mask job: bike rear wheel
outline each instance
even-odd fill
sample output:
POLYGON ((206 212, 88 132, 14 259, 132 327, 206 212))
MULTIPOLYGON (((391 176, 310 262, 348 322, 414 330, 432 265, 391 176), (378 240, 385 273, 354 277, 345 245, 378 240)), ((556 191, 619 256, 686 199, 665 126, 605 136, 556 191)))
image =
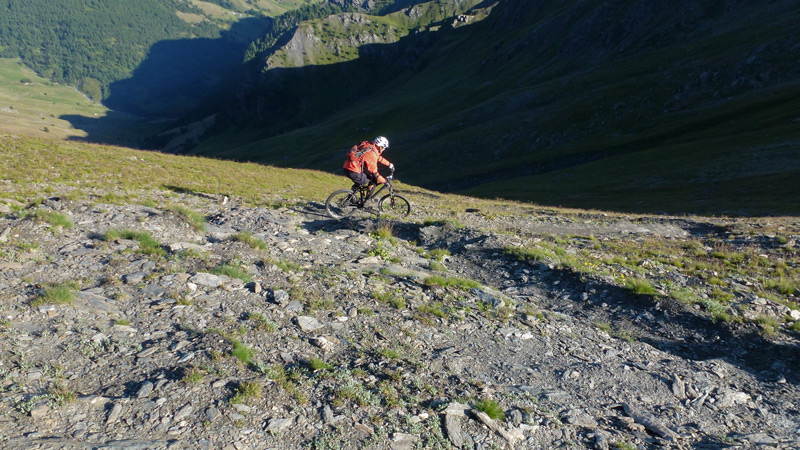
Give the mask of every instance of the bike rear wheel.
POLYGON ((411 203, 405 198, 398 194, 390 195, 392 194, 387 194, 380 199, 378 206, 379 211, 393 217, 405 217, 409 215, 411 211, 411 203))
POLYGON ((350 215, 358 208, 357 199, 351 190, 344 189, 333 192, 328 198, 325 203, 326 214, 335 219, 341 219, 350 215))

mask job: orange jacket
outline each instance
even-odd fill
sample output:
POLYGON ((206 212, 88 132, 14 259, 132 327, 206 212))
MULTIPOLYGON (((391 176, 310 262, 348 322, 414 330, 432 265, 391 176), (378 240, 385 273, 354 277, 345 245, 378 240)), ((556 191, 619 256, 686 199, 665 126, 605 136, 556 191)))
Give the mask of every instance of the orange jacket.
POLYGON ((378 169, 377 164, 379 163, 385 166, 389 166, 391 163, 381 155, 377 147, 371 143, 366 142, 370 148, 363 154, 360 165, 357 160, 355 160, 348 158, 343 167, 346 169, 356 173, 360 173, 364 171, 375 176, 376 180, 380 183, 385 183, 386 179, 378 173, 378 169))

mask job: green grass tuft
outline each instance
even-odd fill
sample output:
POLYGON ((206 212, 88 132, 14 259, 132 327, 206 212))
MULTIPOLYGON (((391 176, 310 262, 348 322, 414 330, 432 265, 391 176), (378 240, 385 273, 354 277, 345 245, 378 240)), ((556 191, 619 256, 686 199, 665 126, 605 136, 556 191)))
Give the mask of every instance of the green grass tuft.
POLYGON ((201 231, 205 231, 207 227, 207 223, 205 217, 201 214, 187 207, 179 205, 170 205, 167 209, 171 210, 177 213, 183 217, 190 226, 196 230, 201 231))
POLYGON ((143 254, 147 254, 157 256, 166 256, 166 250, 150 233, 124 229, 122 230, 110 230, 105 233, 103 237, 104 241, 113 241, 119 239, 125 239, 137 241, 140 244, 138 252, 143 254))
POLYGON ((424 279, 423 284, 429 287, 436 285, 444 287, 456 287, 464 290, 468 290, 474 288, 478 288, 482 285, 476 281, 469 279, 454 277, 448 277, 436 275, 432 275, 424 279))
POLYGON ((242 269, 236 266, 231 265, 227 264, 223 264, 214 268, 212 271, 213 274, 219 275, 223 275, 227 276, 231 278, 237 278, 245 282, 248 282, 252 280, 252 276, 242 269))
POLYGON ((261 398, 262 394, 262 385, 257 381, 248 381, 239 383, 236 388, 233 395, 230 400, 230 404, 246 404, 251 403, 252 399, 261 398))
POLYGON ((641 278, 629 278, 625 280, 625 288, 635 294, 642 295, 654 295, 658 292, 656 290, 648 280, 641 278))
POLYGON ((235 241, 243 242, 251 247, 251 248, 261 250, 267 250, 267 245, 262 239, 255 237, 251 232, 243 231, 245 232, 240 232, 233 235, 232 238, 235 241))
POLYGON ((485 413, 494 420, 505 421, 505 416, 504 411, 497 401, 489 399, 480 399, 475 401, 473 407, 477 410, 481 411, 485 413))
POLYGON ((249 364, 254 356, 254 350, 253 350, 241 342, 236 340, 232 340, 232 347, 231 354, 237 359, 244 364, 249 364))
POLYGON ((41 209, 37 209, 29 215, 37 220, 45 222, 56 228, 69 229, 75 226, 73 222, 63 214, 54 211, 50 211, 41 209))
POLYGON ((72 283, 58 283, 50 286, 44 289, 40 296, 30 303, 32 306, 36 306, 46 304, 60 305, 73 303, 71 302, 77 297, 73 291, 75 287, 72 283))
POLYGON ((333 366, 319 358, 315 358, 310 359, 307 363, 308 367, 313 371, 333 371, 333 366))

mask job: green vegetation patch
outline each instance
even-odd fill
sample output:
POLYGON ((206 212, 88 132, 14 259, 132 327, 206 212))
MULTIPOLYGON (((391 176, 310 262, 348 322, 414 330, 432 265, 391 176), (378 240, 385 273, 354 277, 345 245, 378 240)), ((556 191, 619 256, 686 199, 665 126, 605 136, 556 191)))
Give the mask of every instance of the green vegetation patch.
POLYGON ((202 214, 187 207, 179 205, 173 205, 166 208, 177 213, 184 218, 189 225, 194 229, 198 231, 205 231, 207 227, 207 222, 205 218, 202 214))
POLYGON ((77 287, 74 283, 63 282, 45 287, 39 296, 31 302, 31 306, 36 306, 46 304, 60 305, 69 304, 76 298, 74 291, 77 287))
POLYGON ((253 380, 251 381, 241 382, 235 387, 234 393, 230 400, 230 404, 249 404, 254 400, 262 397, 262 385, 257 381, 253 380))
POLYGON ((262 250, 262 251, 267 249, 267 245, 261 238, 255 237, 252 233, 247 231, 243 231, 235 234, 230 238, 236 241, 242 242, 248 245, 254 249, 262 250))
POLYGON ((212 270, 212 273, 218 275, 223 275, 227 276, 231 278, 236 278, 246 282, 252 281, 252 276, 244 270, 237 266, 229 264, 224 264, 216 267, 212 270))
POLYGON ((34 219, 45 222, 54 227, 66 229, 72 228, 74 224, 66 215, 53 211, 38 209, 30 213, 29 216, 34 219))
POLYGON ((481 411, 485 413, 491 418, 495 420, 505 421, 505 414, 502 408, 496 400, 486 399, 479 399, 474 402, 473 407, 477 410, 481 411))
POLYGON ((148 232, 124 229, 120 230, 109 230, 103 235, 103 239, 110 242, 119 239, 125 239, 137 241, 139 244, 139 253, 147 254, 157 256, 165 256, 167 252, 165 248, 148 232))
POLYGON ((424 279, 423 284, 429 287, 433 286, 454 287, 464 290, 468 290, 481 287, 481 284, 476 281, 470 279, 455 277, 449 277, 436 275, 432 275, 424 279))

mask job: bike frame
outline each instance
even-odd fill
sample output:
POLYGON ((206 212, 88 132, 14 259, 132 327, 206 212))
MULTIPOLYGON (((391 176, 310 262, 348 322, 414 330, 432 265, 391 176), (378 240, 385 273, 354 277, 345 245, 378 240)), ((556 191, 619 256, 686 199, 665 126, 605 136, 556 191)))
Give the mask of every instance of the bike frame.
MULTIPOLYGON (((382 192, 388 188, 390 196, 394 197, 394 191, 390 181, 387 178, 387 182, 382 184, 378 189, 377 184, 367 195, 360 203, 360 207, 363 207, 370 200, 378 196, 382 192)), ((390 176, 393 176, 394 170, 392 170, 390 176)))

